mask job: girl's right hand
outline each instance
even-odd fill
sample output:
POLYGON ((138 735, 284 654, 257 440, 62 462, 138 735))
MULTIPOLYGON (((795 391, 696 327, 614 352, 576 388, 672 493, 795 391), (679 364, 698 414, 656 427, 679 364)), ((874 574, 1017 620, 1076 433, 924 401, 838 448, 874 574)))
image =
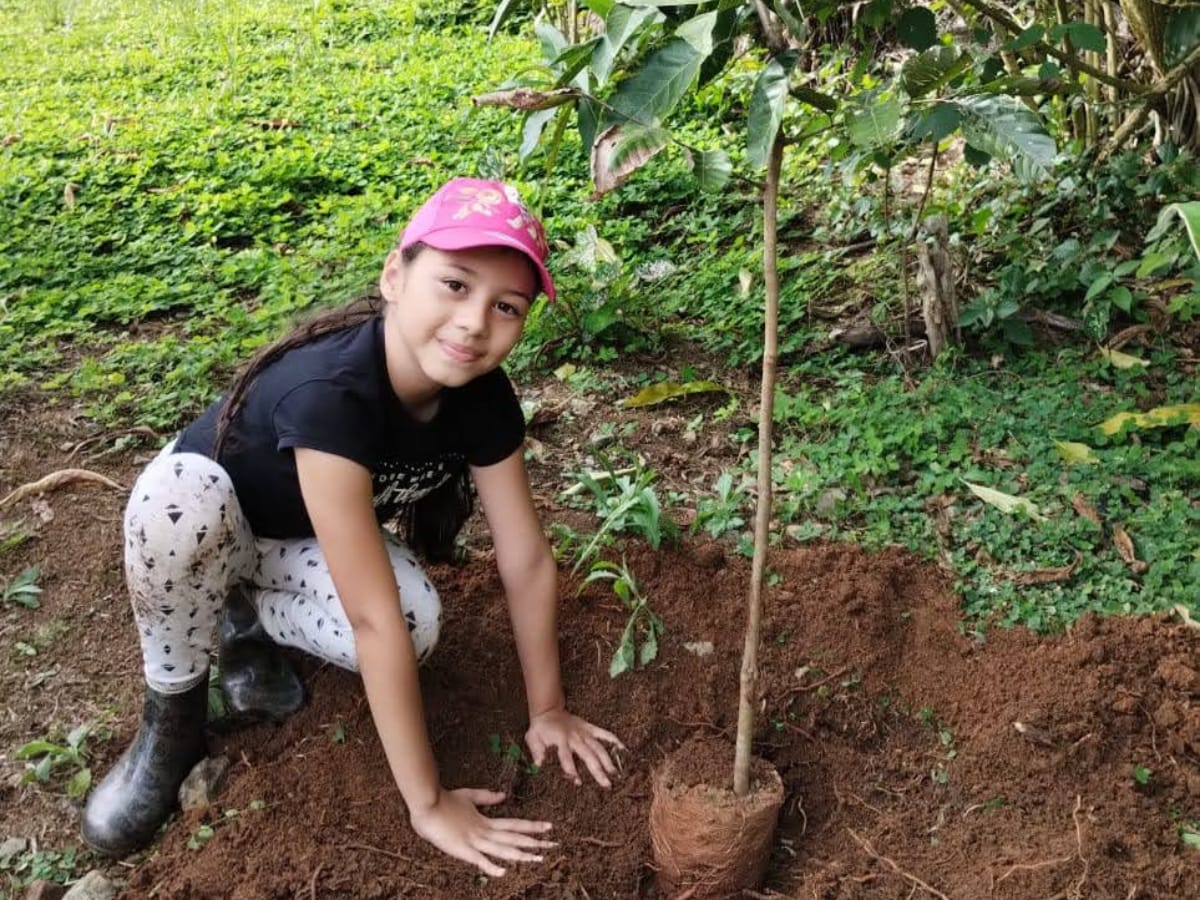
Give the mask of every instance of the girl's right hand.
POLYGON ((449 855, 476 866, 486 875, 496 878, 504 875, 506 870, 495 863, 491 857, 504 860, 538 862, 543 856, 526 851, 555 847, 556 843, 533 836, 549 832, 552 823, 514 818, 487 818, 476 807, 496 805, 504 801, 505 793, 485 790, 464 788, 450 791, 441 790, 434 805, 411 815, 411 822, 418 835, 449 855))

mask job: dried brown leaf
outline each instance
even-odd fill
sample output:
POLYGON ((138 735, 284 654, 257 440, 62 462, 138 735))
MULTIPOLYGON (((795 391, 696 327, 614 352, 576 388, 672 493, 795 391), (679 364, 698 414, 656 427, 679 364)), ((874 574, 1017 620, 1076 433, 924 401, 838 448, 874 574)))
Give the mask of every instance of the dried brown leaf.
POLYGON ((1133 542, 1123 526, 1118 525, 1113 527, 1112 533, 1114 543, 1121 558, 1135 573, 1140 574, 1147 570, 1148 564, 1136 558, 1136 551, 1133 542))
POLYGON ((539 91, 528 88, 519 88, 497 91, 474 96, 471 101, 476 105, 485 105, 502 106, 521 111, 539 111, 559 106, 571 102, 581 95, 577 88, 565 87, 549 91, 539 91))
POLYGON ((103 475, 89 470, 70 468, 53 472, 34 482, 21 485, 0 500, 0 510, 26 497, 51 491, 76 482, 96 482, 117 490, 124 490, 123 486, 103 475))
POLYGON ((1082 559, 1082 552, 1076 551, 1075 558, 1072 563, 1061 567, 1047 568, 1025 572, 1010 576, 1013 584, 1025 586, 1058 582, 1068 580, 1082 559))
POLYGON ((72 182, 67 182, 64 187, 63 194, 63 201, 65 206, 70 210, 76 209, 76 199, 75 192, 80 186, 72 182))
POLYGON ((1073 507, 1080 516, 1092 522, 1098 526, 1103 527, 1103 523, 1101 517, 1081 493, 1076 493, 1072 500, 1073 507))

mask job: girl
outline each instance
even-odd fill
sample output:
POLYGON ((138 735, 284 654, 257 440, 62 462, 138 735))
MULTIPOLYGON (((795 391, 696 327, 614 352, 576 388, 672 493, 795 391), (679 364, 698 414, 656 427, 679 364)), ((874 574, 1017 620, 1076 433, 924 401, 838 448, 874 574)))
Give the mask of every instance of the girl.
POLYGON ((146 681, 143 720, 134 742, 90 796, 83 816, 82 837, 95 850, 118 857, 148 844, 174 805, 178 786, 203 755, 209 655, 219 629, 219 676, 237 714, 280 718, 300 707, 304 692, 278 646, 298 647, 360 674, 385 755, 416 832, 437 847, 495 877, 504 874, 498 861, 540 860, 550 822, 485 817, 477 807, 501 803, 503 793, 442 787, 426 732, 416 669, 437 643, 440 601, 413 554, 445 559, 472 506, 472 481, 492 534, 525 684, 530 721, 526 739, 536 765, 554 748, 566 776, 580 785, 576 756, 604 788, 616 769, 606 744, 621 747, 617 737, 566 710, 556 642, 556 567, 536 515, 523 464, 523 415, 510 383, 499 367, 520 336, 525 318, 538 292, 555 297, 542 227, 505 183, 459 178, 444 185, 412 218, 383 268, 379 284, 382 303, 363 301, 319 318, 257 355, 230 391, 153 460, 135 483, 125 514, 125 571, 141 639, 146 681), (407 545, 379 527, 399 518, 407 545))

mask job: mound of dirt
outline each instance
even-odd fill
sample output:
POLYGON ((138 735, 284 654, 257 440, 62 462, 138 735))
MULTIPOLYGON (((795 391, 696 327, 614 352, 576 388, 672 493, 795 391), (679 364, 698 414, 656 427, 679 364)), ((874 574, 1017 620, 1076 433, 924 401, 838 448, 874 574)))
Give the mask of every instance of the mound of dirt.
MULTIPOLYGON (((938 574, 901 552, 871 554, 843 545, 773 553, 770 566, 783 577, 767 598, 758 751, 777 766, 789 791, 767 885, 786 896, 838 898, 949 897, 1200 897, 1200 871, 1175 829, 1197 809, 1197 635, 1161 619, 1084 619, 1066 636, 1045 641, 1020 630, 968 637, 960 633, 956 603, 938 574)), ((229 898, 444 896, 623 898, 654 896, 647 827, 650 772, 665 752, 699 731, 733 738, 746 563, 709 546, 654 552, 630 547, 628 559, 668 629, 657 660, 645 669, 610 680, 606 666, 625 619, 612 598, 593 586, 576 596, 567 584, 562 621, 563 664, 572 708, 619 733, 628 746, 622 777, 612 791, 566 783, 554 764, 535 774, 507 749, 522 742, 523 695, 498 581, 485 564, 437 571, 449 613, 442 645, 423 677, 431 733, 446 784, 500 787, 511 797, 496 813, 550 819, 561 844, 541 865, 518 866, 491 882, 435 852, 413 835, 388 772, 357 679, 328 667, 308 671, 311 705, 286 724, 227 735, 219 744, 235 761, 232 779, 217 808, 173 822, 157 852, 134 872, 128 897, 229 898), (711 640, 712 655, 695 656, 683 644, 711 640)))
MULTIPOLYGON (((770 565, 780 581, 767 591, 762 653, 762 707, 755 750, 778 768, 788 792, 763 895, 848 900, 907 898, 1200 898, 1200 857, 1180 840, 1181 829, 1200 829, 1200 635, 1166 619, 1084 618, 1065 636, 1046 640, 1021 630, 965 634, 954 594, 939 571, 899 551, 871 554, 846 545, 772 551, 770 565)), ((651 771, 667 752, 698 733, 733 739, 748 563, 712 543, 654 552, 631 543, 626 559, 666 626, 657 660, 612 680, 607 665, 625 624, 624 610, 602 585, 563 584, 562 663, 571 709, 619 734, 628 746, 614 789, 570 785, 552 762, 535 774, 522 754, 525 713, 521 679, 495 568, 483 552, 463 567, 434 570, 448 615, 441 644, 422 677, 430 731, 446 785, 504 788, 511 797, 496 813, 552 820, 560 846, 539 865, 514 866, 505 878, 489 881, 418 840, 409 827, 356 676, 300 658, 312 701, 286 724, 214 735, 213 746, 234 760, 228 786, 213 809, 172 820, 159 844, 134 865, 109 867, 133 898, 566 898, 655 897, 648 832, 651 771)), ((77 846, 77 809, 64 800, 63 779, 46 786, 22 784, 13 747, 82 722, 105 723, 113 737, 88 741, 94 770, 101 775, 134 736, 140 691, 138 645, 121 578, 121 492, 83 484, 5 509, 5 523, 37 535, 4 555, 4 577, 40 565, 41 607, 0 610, 0 690, 6 698, 0 730, 0 835, 35 836, 41 847, 77 846), (8 651, 17 639, 36 649, 34 657, 8 651)), ((85 465, 128 485, 151 449, 99 456, 71 410, 18 398, 0 406, 0 494, 61 467, 85 465)), ((547 522, 564 514, 544 501, 547 522)))

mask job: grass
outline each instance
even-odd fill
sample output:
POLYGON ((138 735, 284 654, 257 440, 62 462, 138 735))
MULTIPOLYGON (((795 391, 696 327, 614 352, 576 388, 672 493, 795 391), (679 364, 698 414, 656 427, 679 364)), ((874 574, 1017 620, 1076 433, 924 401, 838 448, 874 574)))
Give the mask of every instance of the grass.
MULTIPOLYGON (((546 177, 541 156, 517 169, 521 120, 499 109, 473 109, 469 98, 538 58, 528 37, 505 33, 489 44, 476 21, 459 21, 439 4, 409 0, 315 0, 300 7, 282 0, 137 0, 113 5, 95 0, 0 1, 0 217, 0 390, 31 384, 54 398, 82 397, 93 420, 112 428, 140 423, 169 433, 217 396, 235 365, 309 307, 330 304, 371 284, 406 215, 450 174, 504 175, 521 183, 565 253, 592 226, 621 260, 609 274, 562 266, 560 292, 573 300, 588 332, 577 334, 560 310, 542 309, 515 363, 522 367, 571 365, 570 383, 603 382, 604 361, 677 334, 699 341, 724 366, 748 365, 759 357, 761 244, 755 195, 736 181, 722 196, 696 196, 682 155, 668 150, 618 193, 592 204, 573 130, 555 173, 546 177), (652 286, 635 281, 641 266, 667 261, 678 269, 652 286), (607 313, 619 312, 631 327, 614 327, 607 313)), ((780 530, 800 540, 823 538, 904 545, 953 569, 969 618, 1055 630, 1085 611, 1138 613, 1194 601, 1200 575, 1198 430, 1169 427, 1102 437, 1094 426, 1117 411, 1196 401, 1194 382, 1166 345, 1146 354, 1148 369, 1116 371, 1087 348, 1017 352, 998 347, 1000 363, 958 354, 907 379, 889 359, 826 349, 827 326, 808 315, 853 301, 881 317, 900 305, 895 247, 849 260, 829 243, 855 243, 858 231, 878 232, 879 189, 836 176, 816 148, 789 153, 789 191, 781 207, 783 380, 775 474, 780 530), (1003 512, 971 495, 967 481, 1035 502, 1043 519, 1003 512), (1096 462, 1068 465, 1055 441, 1087 443, 1096 462), (1136 573, 1120 554, 1114 527, 1124 528, 1145 571, 1136 573), (1074 564, 1069 577, 1024 585, 1032 574, 1074 564), (1076 494, 1099 512, 1101 527, 1075 512, 1076 494)), ((718 84, 688 100, 696 114, 681 135, 700 145, 719 130, 735 96, 718 84)), ((702 507, 707 531, 741 530, 750 517, 734 472, 702 507)), ((931 201, 961 203, 1004 193, 993 172, 931 201)), ((1019 235, 1016 218, 996 226, 1019 235)))

